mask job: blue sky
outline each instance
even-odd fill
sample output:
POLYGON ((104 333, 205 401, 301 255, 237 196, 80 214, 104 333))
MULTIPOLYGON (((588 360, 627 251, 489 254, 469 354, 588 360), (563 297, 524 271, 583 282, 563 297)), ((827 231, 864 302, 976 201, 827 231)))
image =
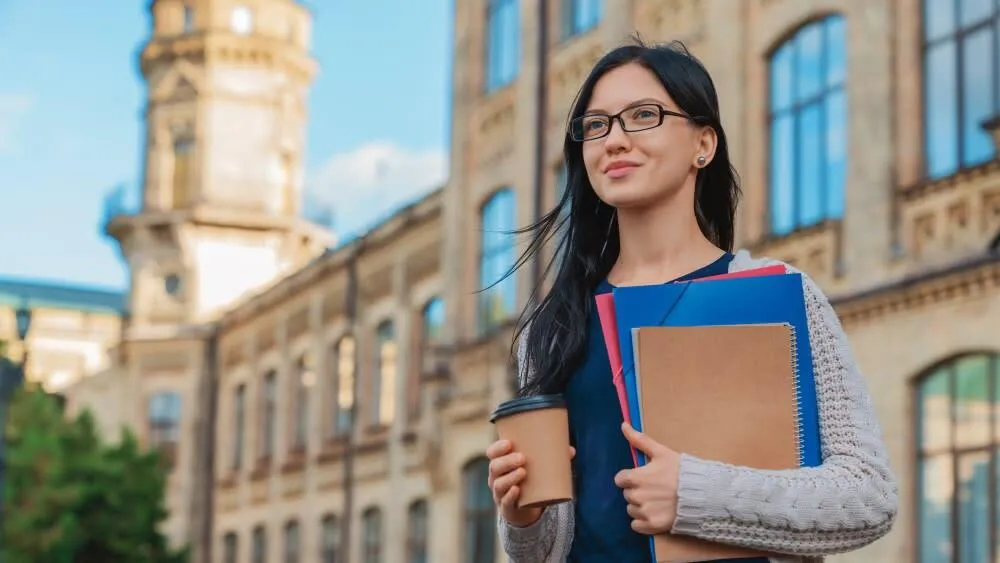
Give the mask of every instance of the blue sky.
MULTIPOLYGON (((142 127, 140 115, 145 88, 136 66, 136 54, 149 30, 148 0, 101 2, 65 2, 58 0, 0 0, 0 189, 4 203, 0 220, 0 276, 14 276, 125 289, 127 277, 115 243, 99 233, 103 195, 118 183, 138 190, 142 127)), ((307 163, 307 190, 312 197, 334 206, 338 235, 355 233, 403 203, 442 183, 446 176, 450 94, 451 0, 314 0, 313 54, 321 66, 311 92, 307 163)))

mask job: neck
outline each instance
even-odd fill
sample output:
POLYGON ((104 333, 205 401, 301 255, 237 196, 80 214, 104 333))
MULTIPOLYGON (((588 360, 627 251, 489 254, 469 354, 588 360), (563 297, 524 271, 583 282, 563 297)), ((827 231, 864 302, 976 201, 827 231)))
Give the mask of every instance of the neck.
POLYGON ((716 260, 723 254, 722 250, 708 240, 701 231, 694 213, 693 189, 682 191, 673 198, 655 206, 638 209, 618 209, 617 216, 620 239, 619 256, 609 276, 609 281, 616 285, 633 285, 662 283, 684 275, 716 260))

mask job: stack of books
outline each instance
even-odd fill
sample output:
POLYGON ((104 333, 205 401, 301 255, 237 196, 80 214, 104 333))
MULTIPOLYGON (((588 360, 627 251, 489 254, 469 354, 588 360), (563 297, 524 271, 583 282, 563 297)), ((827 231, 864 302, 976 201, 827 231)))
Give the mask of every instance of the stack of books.
MULTIPOLYGON (((624 420, 652 439, 680 453, 748 468, 778 470, 817 466, 821 463, 819 420, 801 273, 788 273, 781 265, 689 281, 647 286, 620 287, 597 297, 597 306, 624 420)), ((765 555, 759 552, 666 533, 650 537, 652 556, 655 563, 679 563, 765 555)), ((646 464, 642 451, 632 451, 636 467, 646 464)))

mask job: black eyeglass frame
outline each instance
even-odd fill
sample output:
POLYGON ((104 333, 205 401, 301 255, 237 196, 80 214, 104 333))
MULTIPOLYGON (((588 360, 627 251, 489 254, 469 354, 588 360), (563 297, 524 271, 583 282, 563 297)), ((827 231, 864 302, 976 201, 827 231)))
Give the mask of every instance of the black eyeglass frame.
POLYGON ((656 128, 663 124, 665 116, 679 117, 697 123, 704 120, 698 117, 665 109, 660 105, 652 103, 627 107, 613 115, 603 114, 589 114, 577 117, 571 120, 567 131, 571 139, 575 142, 583 142, 601 139, 609 135, 616 120, 624 132, 637 132, 656 128), (645 108, 656 109, 659 113, 657 122, 653 125, 645 126, 638 129, 629 129, 626 125, 622 115, 627 112, 645 108), (607 119, 609 125, 604 133, 595 137, 583 138, 574 134, 574 127, 578 124, 582 127, 584 120, 594 117, 603 117, 607 119))

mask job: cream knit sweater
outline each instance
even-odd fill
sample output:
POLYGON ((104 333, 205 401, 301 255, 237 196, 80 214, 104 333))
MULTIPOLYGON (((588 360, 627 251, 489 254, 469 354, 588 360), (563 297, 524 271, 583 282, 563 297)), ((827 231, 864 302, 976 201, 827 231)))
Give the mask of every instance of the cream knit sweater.
MULTIPOLYGON (((833 309, 814 281, 802 274, 819 407, 823 463, 818 467, 779 471, 769 471, 744 468, 682 455, 678 488, 678 507, 672 532, 783 555, 770 559, 774 563, 815 563, 827 555, 855 550, 871 543, 888 533, 896 517, 898 499, 897 484, 890 468, 873 407, 863 379, 849 349, 848 341, 833 309)), ((548 507, 537 522, 525 528, 514 527, 499 517, 498 532, 509 563, 561 563, 566 560, 574 537, 574 514, 572 502, 548 507)), ((752 258, 746 250, 740 250, 730 265, 730 272, 750 269, 782 262, 752 258)), ((523 338, 517 349, 521 384, 533 375, 524 364, 525 351, 523 338)), ((789 273, 798 271, 785 264, 789 273)))

